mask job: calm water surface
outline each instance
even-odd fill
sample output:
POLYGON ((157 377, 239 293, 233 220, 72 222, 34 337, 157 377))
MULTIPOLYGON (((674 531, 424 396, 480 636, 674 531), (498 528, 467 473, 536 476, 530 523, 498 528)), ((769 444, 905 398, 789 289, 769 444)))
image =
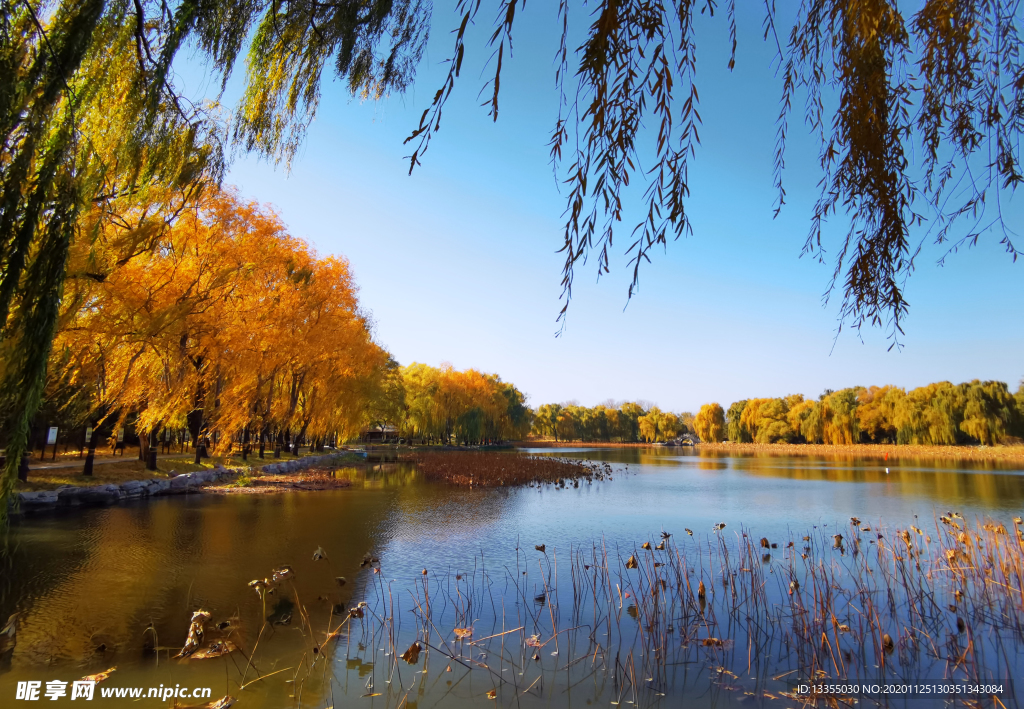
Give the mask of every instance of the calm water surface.
MULTIPOLYGON (((272 495, 190 495, 59 514, 31 516, 15 522, 0 571, 0 620, 20 612, 17 646, 0 661, 0 707, 13 706, 19 680, 72 680, 116 666, 118 671, 101 687, 210 686, 215 699, 228 693, 239 698, 238 707, 337 706, 483 706, 494 681, 481 669, 415 675, 410 665, 398 679, 388 670, 387 642, 367 631, 349 633, 320 650, 322 631, 340 605, 389 594, 401 597, 395 612, 407 614, 414 606, 408 589, 422 583, 422 568, 458 602, 452 574, 475 579, 485 570, 506 584, 491 584, 509 616, 526 612, 508 592, 507 580, 529 568, 531 591, 541 591, 551 563, 567 565, 570 548, 598 543, 629 548, 666 530, 678 540, 686 528, 706 537, 716 523, 777 539, 845 525, 850 518, 935 529, 935 517, 949 511, 1006 522, 1024 510, 1024 476, 1019 468, 986 464, 810 458, 701 456, 693 452, 659 448, 608 449, 564 448, 528 452, 603 461, 611 464, 613 479, 573 488, 457 489, 424 483, 408 464, 382 464, 363 471, 338 471, 354 479, 352 488, 327 492, 272 495), (192 611, 201 608, 213 614, 206 638, 229 637, 243 650, 223 658, 183 661, 170 658, 184 643, 192 611), (292 565, 296 577, 263 602, 247 584, 283 564, 292 565), (310 665, 316 669, 317 682, 289 682, 310 665), (366 552, 380 559, 380 574, 360 564, 366 552), (240 679, 265 678, 239 691, 240 679), (328 558, 314 562, 313 552, 321 546, 328 558), (252 668, 246 658, 258 643, 252 668), (230 619, 229 629, 218 631, 216 625, 230 619)), ((573 685, 556 671, 530 692, 501 691, 500 706, 582 706, 615 701, 616 686, 588 681, 573 685)), ((741 706, 741 692, 707 692, 708 678, 684 678, 686 703, 702 706, 741 706)), ((168 706, 172 701, 96 699, 104 706, 168 706)), ((503 630, 492 617, 476 637, 503 630)))

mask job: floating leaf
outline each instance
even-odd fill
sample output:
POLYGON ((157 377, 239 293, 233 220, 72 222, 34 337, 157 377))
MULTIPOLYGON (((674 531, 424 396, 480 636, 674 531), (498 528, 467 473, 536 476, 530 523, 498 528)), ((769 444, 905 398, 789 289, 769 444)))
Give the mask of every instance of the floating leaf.
POLYGON ((217 700, 201 706, 201 709, 227 709, 236 703, 237 699, 234 697, 226 694, 225 696, 217 700))
POLYGON ((230 641, 224 640, 212 642, 209 647, 203 650, 198 651, 192 655, 192 659, 209 659, 223 656, 233 652, 236 648, 230 641))
POLYGON ((109 678, 112 673, 116 671, 116 666, 108 669, 106 671, 86 676, 81 679, 81 681, 99 683, 104 681, 109 678))
POLYGON ((189 630, 185 644, 181 651, 175 656, 176 658, 187 657, 196 651, 203 642, 205 622, 211 618, 211 613, 202 610, 194 612, 191 620, 189 630))
POLYGON ((410 664, 417 664, 422 647, 418 642, 414 642, 401 656, 401 659, 410 664))

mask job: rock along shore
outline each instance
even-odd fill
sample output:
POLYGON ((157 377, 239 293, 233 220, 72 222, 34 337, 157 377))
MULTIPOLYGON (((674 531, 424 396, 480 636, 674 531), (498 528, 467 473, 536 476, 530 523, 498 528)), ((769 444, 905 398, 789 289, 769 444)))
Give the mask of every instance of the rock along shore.
MULTIPOLYGON (((218 464, 214 469, 181 474, 171 478, 128 481, 119 485, 111 484, 88 486, 64 486, 48 491, 20 492, 9 500, 9 514, 17 514, 77 507, 104 506, 124 501, 150 497, 190 493, 210 484, 223 484, 246 472, 246 468, 226 468, 218 464)), ((329 465, 345 455, 364 453, 360 451, 346 451, 342 453, 306 457, 264 465, 260 470, 263 475, 288 474, 310 468, 329 465)))

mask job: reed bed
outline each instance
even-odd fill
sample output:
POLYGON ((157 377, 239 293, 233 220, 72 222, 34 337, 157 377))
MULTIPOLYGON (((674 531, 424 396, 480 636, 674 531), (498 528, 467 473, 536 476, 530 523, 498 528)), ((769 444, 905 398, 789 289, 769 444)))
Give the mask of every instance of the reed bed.
POLYGON ((807 456, 849 459, 864 458, 891 460, 917 460, 984 461, 1014 463, 1024 462, 1024 445, 973 446, 899 445, 874 444, 837 445, 776 443, 772 444, 741 443, 700 443, 695 450, 706 452, 716 452, 732 454, 748 454, 796 457, 807 456))
POLYGON ((610 479, 612 474, 611 464, 601 462, 525 455, 508 452, 467 452, 458 453, 430 452, 418 452, 400 455, 400 460, 414 463, 418 471, 428 480, 462 486, 495 487, 551 483, 560 486, 578 486, 582 482, 610 479))
POLYGON ((953 512, 930 522, 929 529, 889 527, 853 519, 841 529, 815 528, 810 534, 773 540, 719 524, 709 534, 674 529, 622 547, 601 539, 557 553, 553 547, 519 544, 501 565, 478 556, 466 567, 412 570, 393 577, 372 557, 359 589, 361 601, 317 629, 297 597, 295 613, 312 648, 288 668, 295 697, 313 691, 328 705, 356 697, 383 697, 388 706, 407 707, 413 701, 490 700, 511 708, 534 699, 559 705, 714 706, 724 701, 755 700, 753 706, 905 706, 907 696, 802 694, 795 689, 800 683, 897 683, 935 680, 962 685, 1000 685, 1000 693, 915 697, 915 706, 1019 707, 1015 683, 1024 669, 1024 538, 1018 520, 966 522, 953 512))

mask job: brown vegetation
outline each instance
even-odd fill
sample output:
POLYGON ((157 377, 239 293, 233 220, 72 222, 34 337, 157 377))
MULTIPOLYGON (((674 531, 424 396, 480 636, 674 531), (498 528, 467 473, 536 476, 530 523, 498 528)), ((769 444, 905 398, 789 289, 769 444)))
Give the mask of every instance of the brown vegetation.
POLYGON ((428 452, 416 452, 400 456, 401 460, 415 463, 418 471, 428 480, 456 485, 489 487, 521 485, 546 482, 565 485, 570 480, 576 487, 581 479, 591 480, 609 478, 612 468, 606 463, 546 457, 536 457, 513 453, 495 452, 463 452, 456 454, 428 452))
POLYGON ((893 460, 922 459, 987 460, 1014 461, 1024 461, 1024 446, 992 446, 898 445, 872 444, 833 445, 821 444, 784 444, 728 443, 701 443, 699 451, 717 451, 733 454, 750 454, 784 456, 821 456, 854 458, 877 458, 893 460))
MULTIPOLYGON (((563 674, 570 685, 596 676, 597 697, 614 705, 660 706, 669 695, 677 706, 692 691, 730 692, 735 698, 788 699, 805 706, 837 706, 853 702, 851 697, 796 694, 793 686, 814 680, 823 684, 891 681, 907 675, 956 685, 989 683, 1013 690, 1005 678, 1020 669, 1015 647, 1021 642, 1024 541, 1019 518, 968 523, 956 512, 925 526, 892 527, 851 518, 847 524, 769 540, 741 527, 730 534, 717 524, 709 537, 662 533, 620 547, 603 539, 556 550, 552 544, 520 545, 514 567, 427 570, 411 582, 413 629, 391 589, 378 582, 368 585, 366 600, 328 629, 327 640, 345 641, 347 649, 370 634, 386 643, 388 677, 422 661, 423 673, 469 670, 481 677, 480 699, 520 695, 538 686, 535 696, 544 697, 548 678, 563 674), (675 666, 692 665, 693 675, 674 672, 675 666), (515 614, 507 612, 514 598, 515 614)), ((380 692, 399 703, 408 697, 408 690, 394 683, 380 692)))
MULTIPOLYGON (((778 443, 766 444, 723 442, 719 443, 701 443, 693 449, 699 452, 712 452, 729 454, 818 457, 877 458, 894 460, 923 459, 967 460, 979 461, 986 460, 1024 462, 1024 445, 996 446, 897 445, 875 444, 832 445, 826 444, 796 444, 778 443)), ((518 442, 520 446, 535 448, 583 447, 590 448, 643 448, 652 447, 649 443, 571 442, 536 439, 518 442)))
POLYGON ((531 438, 516 444, 523 447, 536 448, 639 448, 647 448, 652 447, 653 443, 643 442, 623 442, 589 441, 583 442, 578 440, 574 441, 556 441, 551 439, 541 438, 531 438))

